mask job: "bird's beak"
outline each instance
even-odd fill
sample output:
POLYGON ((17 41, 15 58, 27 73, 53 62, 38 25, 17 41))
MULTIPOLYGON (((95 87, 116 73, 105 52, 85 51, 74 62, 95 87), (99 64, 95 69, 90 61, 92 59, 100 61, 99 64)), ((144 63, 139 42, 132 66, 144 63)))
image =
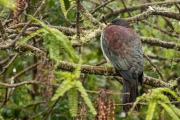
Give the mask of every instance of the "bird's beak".
POLYGON ((108 26, 112 25, 112 23, 107 23, 107 27, 108 26))

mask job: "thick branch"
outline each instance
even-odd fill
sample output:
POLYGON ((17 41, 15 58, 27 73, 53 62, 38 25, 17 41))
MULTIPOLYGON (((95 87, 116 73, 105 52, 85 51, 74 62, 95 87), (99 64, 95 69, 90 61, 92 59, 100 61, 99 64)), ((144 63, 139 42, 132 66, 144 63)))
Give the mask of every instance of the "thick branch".
POLYGON ((151 86, 158 87, 164 87, 173 88, 170 86, 171 85, 161 80, 148 76, 145 75, 143 79, 143 83, 144 83, 151 86))
MULTIPOLYGON (((160 40, 156 38, 142 37, 140 37, 142 42, 143 43, 151 45, 153 45, 165 48, 171 49, 175 49, 179 51, 180 51, 180 45, 177 44, 173 42, 168 42, 160 40)), ((88 35, 89 36, 83 37, 81 39, 83 42, 84 43, 88 42, 93 39, 93 38, 101 35, 101 30, 97 29, 98 30, 95 30, 88 35)), ((73 46, 75 46, 78 44, 76 43, 72 43, 73 46)))
POLYGON ((180 45, 177 44, 173 42, 168 42, 162 41, 156 38, 142 37, 141 38, 142 43, 145 43, 150 45, 154 45, 165 48, 171 49, 175 49, 179 51, 180 51, 180 45))
MULTIPOLYGON (((149 7, 147 6, 159 5, 163 5, 164 4, 168 5, 176 3, 180 3, 180 0, 176 0, 174 1, 170 1, 160 2, 156 2, 144 4, 130 7, 125 8, 121 8, 113 11, 105 15, 104 18, 106 20, 111 17, 114 16, 116 16, 121 13, 127 12, 127 10, 130 11, 139 10, 144 9, 149 7)), ((101 22, 104 20, 100 19, 101 22)))
POLYGON ((159 15, 164 16, 170 18, 177 19, 175 20, 180 20, 180 14, 179 13, 167 12, 159 11, 155 11, 151 13, 154 15, 159 15))
MULTIPOLYGON (((119 76, 120 76, 116 71, 114 68, 110 67, 94 66, 86 65, 82 65, 81 68, 81 72, 84 73, 89 74, 104 75, 119 76)), ((146 84, 157 87, 166 87, 171 88, 169 84, 165 82, 155 78, 148 76, 145 75, 143 81, 144 84, 146 84)), ((59 69, 72 72, 73 71, 76 69, 76 65, 73 65, 69 63, 62 61, 59 64, 58 69, 59 69)))
POLYGON ((46 54, 44 51, 38 48, 25 43, 23 43, 23 44, 18 42, 17 45, 19 47, 22 49, 26 49, 25 50, 39 53, 40 55, 44 54, 42 55, 46 54))
MULTIPOLYGON (((118 76, 120 76, 116 71, 114 68, 110 67, 91 66, 89 65, 82 65, 81 68, 81 72, 87 74, 105 75, 118 76)), ((149 85, 156 87, 165 87, 172 88, 172 86, 170 86, 170 84, 155 78, 145 75, 144 74, 143 83, 149 85)), ((27 84, 42 84, 42 82, 38 81, 26 81, 24 82, 13 84, 4 83, 0 82, 0 86, 7 87, 5 88, 17 87, 27 84)), ((59 64, 58 69, 59 69, 71 72, 75 70, 77 65, 76 64, 74 65, 71 64, 63 61, 60 61, 59 64)), ((45 84, 44 82, 43 84, 45 84)))
POLYGON ((152 15, 159 15, 164 16, 170 18, 177 19, 175 20, 180 20, 180 14, 179 13, 167 12, 157 11, 153 10, 155 11, 149 10, 148 10, 144 12, 139 14, 132 17, 126 18, 124 19, 127 20, 129 22, 137 22, 147 18, 151 16, 152 15))

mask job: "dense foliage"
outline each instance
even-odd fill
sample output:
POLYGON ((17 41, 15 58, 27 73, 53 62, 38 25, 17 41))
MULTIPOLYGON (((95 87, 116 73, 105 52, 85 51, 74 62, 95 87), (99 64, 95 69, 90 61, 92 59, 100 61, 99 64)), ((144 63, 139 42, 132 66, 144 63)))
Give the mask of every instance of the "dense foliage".
POLYGON ((0 88, 0 119, 21 119, 50 120, 89 119, 107 120, 114 119, 128 119, 137 120, 144 119, 149 120, 180 119, 180 63, 180 42, 180 0, 168 1, 142 0, 138 1, 130 0, 107 0, 102 0, 98 1, 94 0, 23 0, 1 0, 0 3, 0 88), (144 52, 144 78, 143 85, 139 87, 140 95, 128 115, 124 116, 122 112, 122 106, 121 102, 122 94, 122 77, 118 76, 110 64, 105 60, 100 47, 100 35, 102 30, 106 27, 106 23, 117 17, 125 18, 141 38, 144 52), (138 104, 141 108, 139 112, 133 111, 134 106, 138 104))

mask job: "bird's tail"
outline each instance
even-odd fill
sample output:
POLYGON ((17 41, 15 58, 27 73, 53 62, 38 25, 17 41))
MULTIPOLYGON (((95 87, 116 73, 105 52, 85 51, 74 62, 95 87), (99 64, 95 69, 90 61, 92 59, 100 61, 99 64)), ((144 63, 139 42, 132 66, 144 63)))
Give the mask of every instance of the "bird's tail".
MULTIPOLYGON (((128 104, 127 103, 130 103, 135 102, 136 98, 138 95, 138 81, 137 81, 134 83, 130 82, 127 80, 123 79, 123 93, 130 93, 128 94, 124 94, 123 96, 122 103, 125 104, 126 104, 128 105, 123 105, 123 108, 124 112, 128 112, 129 110, 132 106, 132 104, 128 104)), ((135 108, 138 112, 139 108, 137 105, 135 108)))

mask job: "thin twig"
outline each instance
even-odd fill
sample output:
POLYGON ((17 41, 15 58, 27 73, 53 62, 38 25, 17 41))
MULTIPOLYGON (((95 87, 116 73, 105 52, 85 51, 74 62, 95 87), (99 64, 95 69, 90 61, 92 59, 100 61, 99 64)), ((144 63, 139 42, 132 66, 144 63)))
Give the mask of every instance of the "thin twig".
POLYGON ((173 36, 179 38, 180 36, 180 34, 175 33, 167 31, 156 26, 147 22, 143 20, 144 21, 140 21, 143 23, 149 25, 149 26, 154 28, 168 35, 173 36))
POLYGON ((95 66, 99 66, 103 64, 107 63, 106 59, 104 59, 99 62, 95 64, 95 66))
POLYGON ((163 81, 165 80, 163 76, 161 71, 160 70, 151 60, 145 53, 143 55, 149 62, 156 70, 159 75, 163 81))
POLYGON ((148 55, 146 54, 149 58, 154 59, 166 61, 176 62, 180 62, 180 58, 174 58, 170 59, 170 58, 163 57, 156 55, 148 55))
POLYGON ((8 88, 6 88, 5 97, 3 102, 1 103, 0 108, 1 108, 5 105, 8 100, 8 88))
POLYGON ((129 15, 130 16, 132 16, 130 12, 129 10, 128 12, 128 10, 124 1, 125 0, 121 0, 122 3, 126 11, 129 15))
MULTIPOLYGON (((64 33, 72 34, 72 35, 76 33, 76 30, 72 28, 60 26, 57 26, 47 25, 48 27, 55 28, 59 30, 64 33)), ((8 27, 8 29, 15 29, 16 28, 25 26, 27 23, 20 23, 18 24, 17 24, 13 26, 8 27)), ((42 26, 38 24, 33 23, 28 26, 33 27, 37 27, 41 28, 42 26)))
POLYGON ((75 7, 75 5, 71 5, 73 6, 69 6, 71 7, 68 9, 66 14, 65 15, 66 22, 67 20, 71 25, 75 25, 76 23, 71 22, 68 18, 68 16, 67 18, 68 14, 70 11, 71 10, 75 7))
MULTIPOLYGON (((128 92, 126 93, 115 93, 112 91, 108 91, 105 93, 112 95, 119 95, 130 94, 128 92)), ((90 93, 99 94, 99 91, 86 90, 86 92, 90 93)))
POLYGON ((48 114, 44 117, 46 118, 43 118, 43 120, 47 120, 48 118, 48 117, 52 111, 55 106, 58 102, 60 98, 60 96, 58 99, 54 101, 53 105, 50 106, 48 110, 48 114))
POLYGON ((15 75, 14 76, 13 78, 15 79, 27 71, 31 70, 32 69, 38 65, 40 63, 36 63, 32 65, 25 69, 21 71, 15 75))
POLYGON ((5 64, 7 62, 9 62, 7 61, 11 58, 10 57, 9 55, 8 57, 0 61, 0 65, 5 64))
POLYGON ((5 72, 13 62, 18 56, 20 53, 18 53, 13 56, 13 57, 6 66, 5 65, 0 73, 1 74, 5 72))
POLYGON ((36 119, 36 117, 41 115, 45 113, 45 112, 49 110, 49 108, 47 108, 41 112, 39 112, 39 113, 35 115, 28 119, 30 120, 34 120, 35 117, 36 119))
MULTIPOLYGON (((173 1, 168 1, 158 2, 148 3, 140 5, 130 7, 117 9, 110 12, 104 16, 105 20, 106 20, 113 16, 116 16, 121 13, 127 12, 127 9, 129 12, 132 11, 144 9, 149 7, 147 6, 159 5, 163 5, 164 4, 169 5, 173 5, 175 3, 180 3, 180 1, 179 0, 175 0, 173 1)), ((102 19, 99 20, 102 22, 102 19)))
POLYGON ((115 0, 105 0, 107 1, 103 3, 97 7, 92 11, 91 10, 91 14, 93 14, 98 10, 103 7, 104 7, 111 2, 115 0))
POLYGON ((26 105, 21 106, 20 109, 23 109, 28 107, 35 106, 41 104, 46 103, 46 101, 41 101, 39 102, 38 102, 26 105))
POLYGON ((95 25, 97 25, 103 28, 104 27, 97 19, 92 16, 92 14, 90 14, 88 10, 84 7, 82 3, 81 4, 81 1, 79 5, 81 14, 86 18, 92 23, 95 25))
POLYGON ((7 34, 1 21, 0 19, 0 33, 2 34, 2 38, 5 40, 7 40, 8 39, 7 34))
MULTIPOLYGON (((25 32, 29 25, 30 23, 31 25, 32 20, 31 20, 29 21, 28 21, 26 25, 22 28, 20 32, 13 41, 8 44, 2 45, 0 45, 0 49, 6 49, 16 44, 16 43, 19 39, 25 32)), ((36 16, 38 12, 43 8, 41 7, 45 4, 46 0, 43 0, 38 8, 33 15, 34 16, 36 16)))
MULTIPOLYGON (((124 104, 115 104, 116 106, 120 106, 133 105, 135 103, 128 103, 124 104)), ((166 102, 166 104, 176 104, 180 103, 180 101, 174 101, 170 102, 166 102)), ((138 104, 140 105, 147 106, 149 104, 144 102, 139 102, 138 104)))
POLYGON ((28 84, 42 84, 42 82, 34 80, 30 81, 26 81, 19 83, 12 84, 0 82, 0 86, 2 86, 8 88, 13 88, 17 87, 28 84))
POLYGON ((174 3, 179 12, 180 12, 180 8, 178 4, 176 3, 174 3))

